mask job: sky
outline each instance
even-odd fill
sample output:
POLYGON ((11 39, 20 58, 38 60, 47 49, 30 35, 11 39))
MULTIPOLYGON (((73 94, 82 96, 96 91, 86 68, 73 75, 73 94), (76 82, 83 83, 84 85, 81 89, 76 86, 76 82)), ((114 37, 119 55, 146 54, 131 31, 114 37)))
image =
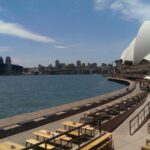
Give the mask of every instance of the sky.
POLYGON ((22 65, 25 67, 33 67, 39 64, 45 65, 54 64, 56 59, 58 59, 62 62, 69 63, 75 63, 78 59, 86 63, 91 62, 96 62, 99 64, 104 63, 112 63, 114 60, 119 59, 122 52, 129 44, 136 35, 143 21, 150 20, 150 2, 147 0, 0 0, 0 55, 5 59, 6 56, 10 56, 14 64, 22 65))

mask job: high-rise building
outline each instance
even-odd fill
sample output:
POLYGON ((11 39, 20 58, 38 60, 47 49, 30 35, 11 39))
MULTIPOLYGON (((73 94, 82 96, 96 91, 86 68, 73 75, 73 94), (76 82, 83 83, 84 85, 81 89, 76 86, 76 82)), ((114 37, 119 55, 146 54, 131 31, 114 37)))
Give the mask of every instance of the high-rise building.
POLYGON ((11 59, 8 55, 6 58, 5 64, 6 62, 6 74, 11 74, 12 68, 11 63, 11 59))
POLYGON ((8 55, 6 58, 6 64, 10 65, 11 63, 11 59, 8 55))
POLYGON ((18 65, 11 64, 11 58, 10 57, 6 57, 5 62, 4 64, 4 60, 1 56, 0 58, 0 75, 9 75, 14 74, 12 75, 22 74, 23 70, 23 67, 18 65))
POLYGON ((0 64, 4 64, 3 58, 1 56, 0 59, 0 64))
POLYGON ((81 67, 81 61, 79 59, 76 63, 76 65, 77 67, 81 67))
POLYGON ((57 60, 56 59, 55 64, 56 69, 59 69, 59 64, 60 66, 59 60, 57 60))
POLYGON ((85 66, 85 63, 82 63, 82 68, 85 68, 86 64, 85 66))

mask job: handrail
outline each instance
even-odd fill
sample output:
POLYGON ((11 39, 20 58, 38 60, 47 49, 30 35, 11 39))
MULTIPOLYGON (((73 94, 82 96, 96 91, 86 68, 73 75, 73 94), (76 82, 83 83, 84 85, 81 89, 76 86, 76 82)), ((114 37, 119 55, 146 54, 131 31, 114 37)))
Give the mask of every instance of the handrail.
POLYGON ((132 117, 134 118, 130 120, 129 125, 130 135, 132 135, 142 127, 142 124, 143 126, 145 122, 149 119, 150 115, 150 102, 148 102, 142 110, 134 117, 132 117))

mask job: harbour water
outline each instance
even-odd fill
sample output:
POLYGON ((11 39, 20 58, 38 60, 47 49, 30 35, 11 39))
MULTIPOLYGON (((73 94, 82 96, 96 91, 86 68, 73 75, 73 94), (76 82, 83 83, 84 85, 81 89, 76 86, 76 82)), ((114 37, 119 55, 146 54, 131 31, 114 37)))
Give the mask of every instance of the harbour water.
POLYGON ((35 111, 42 109, 60 105, 63 104, 81 100, 83 99, 90 98, 95 96, 100 95, 120 89, 125 87, 125 85, 124 85, 109 81, 106 78, 99 75, 56 75, 52 76, 48 75, 50 76, 1 76, 0 79, 0 87, 1 85, 0 92, 0 118, 4 118, 25 113, 35 111))

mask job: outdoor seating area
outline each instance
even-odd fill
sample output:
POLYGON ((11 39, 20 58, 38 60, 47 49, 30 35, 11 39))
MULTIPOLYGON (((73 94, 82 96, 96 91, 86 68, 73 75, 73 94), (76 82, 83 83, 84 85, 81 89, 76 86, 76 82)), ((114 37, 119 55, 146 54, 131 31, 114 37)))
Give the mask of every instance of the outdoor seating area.
MULTIPOLYGON (((67 120, 61 123, 62 128, 56 128, 55 131, 51 131, 43 129, 38 130, 33 132, 33 137, 25 140, 25 144, 23 145, 18 144, 14 142, 8 141, 7 141, 0 143, 0 150, 21 150, 21 149, 25 150, 38 149, 36 148, 51 150, 56 149, 54 150, 60 149, 65 150, 74 149, 93 150, 91 149, 109 150, 113 149, 113 145, 112 134, 105 131, 102 131, 101 127, 101 123, 105 122, 111 118, 112 118, 124 112, 132 107, 142 100, 146 96, 146 92, 140 92, 140 93, 132 95, 132 96, 121 101, 113 102, 108 105, 107 106, 102 108, 98 108, 94 111, 88 111, 84 113, 83 118, 80 118, 80 122, 74 122, 67 120)), ((141 148, 150 148, 148 140, 146 146, 141 148)), ((141 150, 145 150, 147 149, 143 149, 141 150)))
POLYGON ((34 139, 33 137, 25 140, 25 144, 23 145, 21 145, 11 141, 7 141, 0 143, 0 150, 27 150, 38 149, 55 150, 60 149, 64 150, 75 149, 79 149, 81 148, 89 150, 94 148, 92 147, 98 147, 102 146, 107 143, 108 146, 112 145, 113 144, 109 141, 112 140, 112 135, 109 133, 105 131, 101 131, 101 129, 96 128, 93 124, 93 122, 95 126, 94 120, 92 123, 87 124, 83 124, 79 122, 65 121, 61 123, 62 127, 63 128, 58 128, 54 130, 56 131, 51 131, 43 129, 38 130, 33 132, 34 139), (89 147, 88 149, 86 148, 89 147))
POLYGON ((80 122, 85 123, 86 123, 95 119, 99 118, 101 122, 101 124, 104 122, 108 121, 108 120, 113 118, 123 113, 131 108, 137 104, 147 96, 146 92, 143 92, 143 91, 139 93, 131 96, 131 97, 128 98, 120 101, 119 100, 116 102, 112 102, 111 104, 104 106, 106 107, 101 108, 97 108, 97 109, 92 111, 88 111, 84 113, 83 117, 80 118, 80 122))
MULTIPOLYGON (((135 106, 143 100, 147 95, 146 91, 142 91, 140 92, 134 93, 127 97, 126 98, 118 99, 109 103, 110 104, 106 104, 102 107, 96 107, 98 108, 91 110, 93 111, 87 111, 83 113, 83 117, 81 117, 79 121, 75 122, 70 120, 66 120, 60 123, 61 127, 56 128, 52 130, 46 129, 42 129, 36 130, 33 132, 31 137, 27 137, 27 139, 24 139, 24 144, 20 144, 12 141, 5 141, 0 143, 0 150, 33 150, 37 149, 56 150, 75 150, 79 149, 84 150, 112 150, 114 149, 113 142, 112 134, 108 132, 108 131, 112 131, 106 129, 102 130, 102 124, 106 122, 115 117, 120 115, 129 110, 134 106, 135 106)), ((145 148, 150 147, 150 142, 146 142, 145 148)))

